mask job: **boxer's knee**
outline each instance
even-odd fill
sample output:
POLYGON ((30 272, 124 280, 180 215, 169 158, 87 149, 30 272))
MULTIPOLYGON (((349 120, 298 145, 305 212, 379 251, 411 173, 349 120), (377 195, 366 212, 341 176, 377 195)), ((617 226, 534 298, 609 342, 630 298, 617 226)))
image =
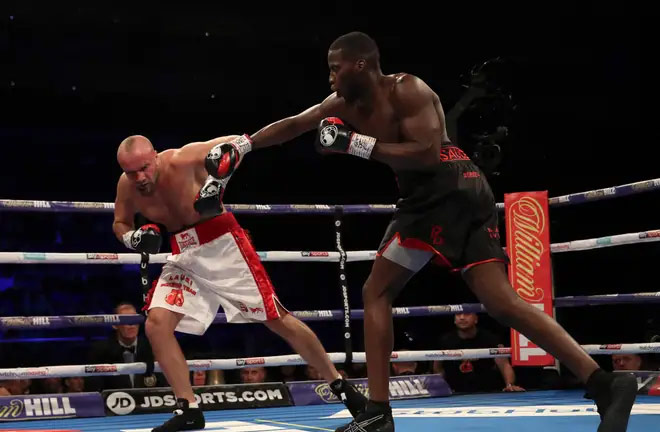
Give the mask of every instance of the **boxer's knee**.
POLYGON ((500 263, 484 263, 469 269, 463 276, 468 285, 486 309, 488 314, 500 323, 509 326, 524 310, 525 303, 518 297, 510 284, 503 265, 500 263))
POLYGON ((516 311, 514 310, 515 304, 492 304, 486 307, 487 313, 500 324, 507 327, 511 327, 516 315, 516 311))
POLYGON ((157 338, 167 334, 173 334, 174 330, 178 321, 174 312, 161 308, 154 308, 149 311, 145 326, 145 332, 150 341, 154 338, 157 338))
POLYGON ((372 270, 363 287, 362 294, 365 305, 376 303, 387 303, 391 304, 405 286, 408 281, 414 274, 412 271, 382 257, 378 257, 374 263, 372 270))
POLYGON ((373 305, 378 303, 385 304, 391 304, 396 295, 403 288, 399 284, 395 284, 390 281, 381 281, 375 280, 369 277, 363 286, 362 292, 363 302, 365 306, 373 305))

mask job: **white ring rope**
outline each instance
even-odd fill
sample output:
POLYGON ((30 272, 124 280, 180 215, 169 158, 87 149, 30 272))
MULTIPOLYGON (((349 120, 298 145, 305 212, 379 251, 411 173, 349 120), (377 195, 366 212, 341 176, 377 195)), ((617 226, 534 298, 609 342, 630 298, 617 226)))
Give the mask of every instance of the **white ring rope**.
MULTIPOLYGON (((138 374, 146 373, 146 363, 137 363, 51 366, 39 367, 17 368, 0 369, 0 379, 38 378, 138 374)), ((480 349, 408 351, 392 352, 391 362, 418 361, 453 360, 510 357, 511 348, 482 348, 480 349)), ((298 355, 281 355, 281 356, 204 360, 190 360, 186 362, 190 370, 218 370, 239 369, 258 366, 271 367, 290 365, 303 365, 307 363, 298 355)), ((625 354, 660 353, 660 343, 636 344, 581 345, 588 354, 596 355, 603 354, 625 354)), ((333 363, 343 363, 345 359, 345 353, 327 353, 333 363)), ((355 352, 352 359, 356 363, 366 363, 366 357, 364 352, 355 352)), ((155 366, 155 372, 162 372, 156 361, 155 366)))
MULTIPOLYGON (((132 253, 77 253, 23 252, 0 252, 0 263, 7 264, 140 264, 140 255, 132 253)), ((660 241, 660 229, 635 233, 631 233, 551 244, 551 252, 556 253, 586 250, 623 245, 660 241)), ((339 252, 327 251, 270 251, 266 252, 257 252, 262 262, 338 262, 340 257, 339 252)), ((347 251, 347 262, 370 261, 375 259, 377 251, 373 250, 347 251)), ((165 263, 170 254, 166 253, 151 255, 150 263, 165 263)))

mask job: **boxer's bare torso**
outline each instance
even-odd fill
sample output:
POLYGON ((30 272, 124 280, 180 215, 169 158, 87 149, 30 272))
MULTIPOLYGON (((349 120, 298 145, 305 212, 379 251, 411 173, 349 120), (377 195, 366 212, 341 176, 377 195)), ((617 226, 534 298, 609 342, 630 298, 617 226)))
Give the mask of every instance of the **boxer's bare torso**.
MULTIPOLYGON (((152 222, 164 225, 172 233, 195 224, 201 220, 200 214, 196 212, 193 206, 196 196, 208 176, 204 166, 204 158, 211 148, 221 142, 229 141, 234 136, 218 138, 207 142, 189 144, 179 149, 169 149, 158 154, 156 160, 157 179, 152 192, 148 194, 142 194, 124 172, 119 179, 115 204, 115 224, 119 223, 127 226, 127 230, 132 229, 134 215, 139 212, 146 218, 152 222)), ((121 235, 115 228, 116 234, 121 235)))

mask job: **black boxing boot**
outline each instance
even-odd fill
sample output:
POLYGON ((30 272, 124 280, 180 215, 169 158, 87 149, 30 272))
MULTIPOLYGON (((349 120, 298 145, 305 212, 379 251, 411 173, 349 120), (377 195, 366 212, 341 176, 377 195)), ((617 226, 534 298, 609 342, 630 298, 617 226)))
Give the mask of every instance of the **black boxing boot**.
POLYGON ((591 399, 595 401, 601 422, 597 432, 626 432, 629 417, 637 394, 637 381, 635 375, 628 373, 610 373, 606 372, 601 369, 597 369, 587 380, 585 398, 591 399))
POLYGON ((391 408, 388 402, 378 402, 369 400, 364 411, 357 416, 353 421, 336 429, 335 432, 393 432, 395 431, 391 408))
POLYGON ((339 378, 329 384, 331 390, 344 404, 354 418, 355 418, 365 410, 368 400, 365 396, 361 393, 350 383, 347 380, 339 378))
POLYGON ((161 425, 153 429, 152 432, 172 432, 190 430, 204 429, 205 425, 205 419, 201 408, 190 408, 188 400, 184 399, 177 399, 176 406, 177 408, 174 412, 174 416, 161 425))

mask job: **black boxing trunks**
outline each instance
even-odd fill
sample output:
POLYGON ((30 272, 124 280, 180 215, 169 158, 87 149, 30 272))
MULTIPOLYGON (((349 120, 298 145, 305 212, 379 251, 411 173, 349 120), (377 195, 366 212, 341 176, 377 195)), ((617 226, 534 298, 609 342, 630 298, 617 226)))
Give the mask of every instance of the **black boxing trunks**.
POLYGON ((501 246, 496 205, 492 191, 481 171, 459 147, 448 145, 441 148, 442 162, 434 171, 423 172, 415 171, 399 171, 397 177, 400 194, 395 213, 386 231, 377 254, 416 272, 431 260, 436 264, 455 270, 466 270, 481 263, 495 261, 508 263, 508 258, 501 246))

